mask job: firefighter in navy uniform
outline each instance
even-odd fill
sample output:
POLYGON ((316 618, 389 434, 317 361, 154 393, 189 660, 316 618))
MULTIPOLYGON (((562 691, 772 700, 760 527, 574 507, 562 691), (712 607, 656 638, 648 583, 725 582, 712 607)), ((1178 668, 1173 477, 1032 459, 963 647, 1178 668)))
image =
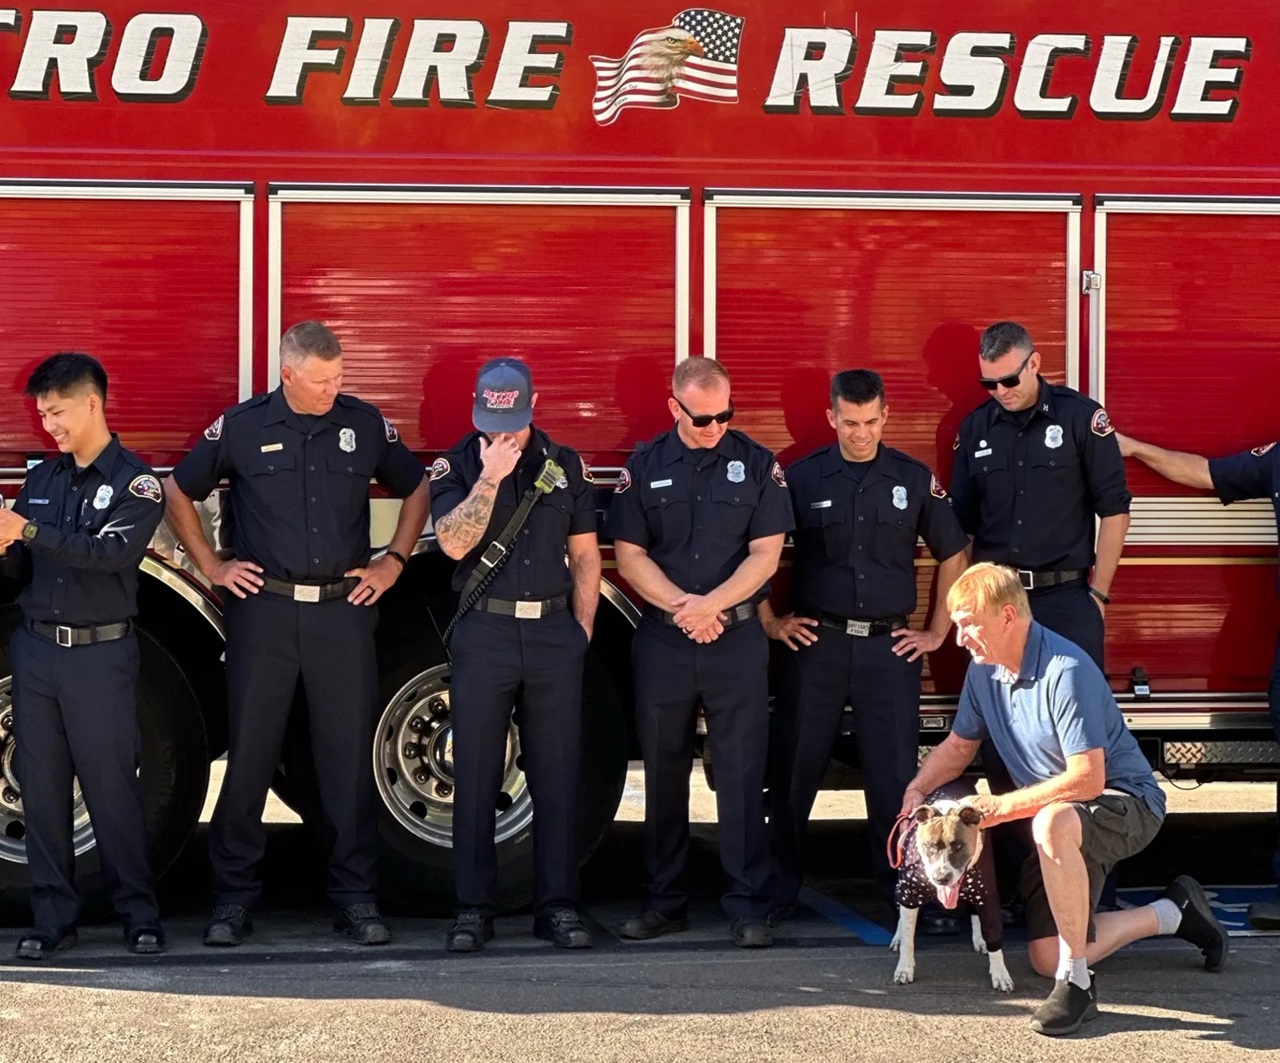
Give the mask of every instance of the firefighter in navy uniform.
MULTIPOLYGON (((1130 500, 1123 461, 1108 415, 1099 404, 1068 387, 1050 384, 1038 374, 1042 359, 1025 327, 1007 321, 991 325, 981 336, 979 351, 980 383, 993 397, 964 419, 956 439, 951 491, 955 512, 973 540, 972 559, 1006 565, 1018 571, 1036 621, 1080 646, 1104 672, 1104 615, 1128 528, 1130 500)), ((1031 851, 1029 827, 1021 823, 1002 828, 997 854, 1005 875, 1031 851)), ((1014 787, 989 741, 983 747, 983 763, 994 791, 1004 793, 1014 787)), ((1114 879, 1110 876, 1101 903, 1114 905, 1114 879)))
POLYGON ((889 412, 881 377, 869 370, 847 370, 832 379, 828 417, 838 441, 792 464, 786 471, 797 523, 790 615, 776 616, 767 601, 760 606, 764 630, 796 652, 783 663, 771 820, 776 870, 774 884, 775 920, 792 914, 803 879, 803 841, 808 818, 836 742, 845 705, 852 705, 868 812, 873 871, 882 893, 892 900, 896 877, 885 850, 905 790, 918 768, 920 688, 924 654, 937 650, 951 626, 945 605, 936 604, 928 628, 912 631, 907 622, 917 605, 916 544, 920 537, 940 566, 935 595, 939 603, 966 566, 968 540, 930 468, 880 441, 889 412))
POLYGON ((531 422, 537 398, 527 366, 505 357, 483 365, 474 392, 473 431, 434 464, 431 472, 433 529, 444 552, 459 561, 453 581, 466 608, 450 636, 453 761, 455 777, 453 841, 457 919, 445 937, 448 951, 475 952, 493 937, 497 870, 494 811, 501 790, 509 722, 516 705, 522 763, 533 804, 534 934, 562 948, 588 948, 594 943, 577 910, 579 895, 577 822, 581 742, 582 676, 600 593, 601 564, 593 489, 589 470, 576 452, 554 443, 531 422), (495 575, 481 584, 481 577, 506 550, 495 575), (523 519, 512 526, 528 497, 523 519))
MULTIPOLYGON (((1269 499, 1280 524, 1280 446, 1273 442, 1228 456, 1210 459, 1200 455, 1169 450, 1117 433, 1117 439, 1123 456, 1137 459, 1165 478, 1192 487, 1214 491, 1225 505, 1251 499, 1269 499)), ((1277 783, 1277 847, 1273 854, 1272 869, 1278 891, 1273 899, 1252 903, 1247 913, 1251 925, 1260 930, 1280 930, 1280 783, 1277 783)), ((1276 738, 1280 742, 1280 635, 1278 635, 1268 692, 1270 722, 1276 738)))
POLYGON ((21 625, 10 641, 16 768, 26 820, 25 844, 30 872, 34 927, 19 938, 17 957, 37 961, 76 944, 79 902, 74 885, 75 859, 72 834, 73 776, 78 778, 116 910, 123 919, 126 945, 132 953, 156 953, 164 944, 149 861, 138 762, 137 681, 140 655, 134 630, 139 566, 163 514, 161 486, 151 469, 119 443, 106 424, 107 375, 99 363, 85 354, 61 353, 42 362, 28 379, 24 394, 35 399, 43 425, 63 455, 32 467, 11 511, 0 506, 0 538, 6 575, 20 582, 21 625))
POLYGON ((681 880, 688 850, 690 777, 698 704, 705 710, 715 780, 721 860, 729 887, 722 900, 736 945, 763 948, 773 943, 768 925, 770 860, 763 800, 769 728, 767 694, 768 641, 758 619, 758 605, 768 594, 786 533, 795 526, 784 475, 771 453, 741 433, 725 429, 734 412, 728 374, 717 361, 695 357, 681 362, 674 374, 669 408, 676 425, 631 456, 615 491, 610 517, 620 575, 648 602, 632 645, 637 727, 645 768, 645 855, 648 883, 644 909, 621 926, 624 938, 644 939, 687 928, 687 893, 681 880))
POLYGON ((376 906, 376 797, 370 765, 377 685, 374 634, 378 601, 404 568, 423 526, 429 507, 425 471, 376 408, 342 392, 341 347, 330 329, 314 321, 289 328, 280 341, 281 386, 229 409, 210 426, 166 482, 169 522, 195 565, 208 580, 230 592, 225 601, 227 687, 230 729, 226 774, 208 833, 215 911, 203 938, 206 945, 237 946, 252 929, 251 908, 262 891, 257 870, 267 841, 261 819, 299 678, 304 688, 323 811, 330 838, 329 894, 336 910, 334 928, 362 944, 382 944, 391 939, 376 906), (224 477, 230 481, 233 556, 221 559, 207 540, 192 500, 204 500, 224 477), (371 478, 403 500, 392 541, 384 556, 371 562, 368 490, 371 478))

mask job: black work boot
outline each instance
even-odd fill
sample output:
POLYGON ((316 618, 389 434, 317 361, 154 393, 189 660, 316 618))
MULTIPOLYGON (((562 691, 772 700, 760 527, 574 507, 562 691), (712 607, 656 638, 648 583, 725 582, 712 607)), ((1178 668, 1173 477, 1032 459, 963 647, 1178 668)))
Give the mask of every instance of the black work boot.
POLYGON ((1214 914, 1203 889, 1197 881, 1189 876, 1183 875, 1174 879, 1165 890, 1162 896, 1173 901, 1180 910, 1182 917, 1176 935, 1198 947, 1204 956, 1204 966, 1207 971, 1215 972, 1221 969, 1229 952, 1229 936, 1214 914))
POLYGON ((19 940, 15 953, 17 958, 32 961, 42 961, 52 957, 55 953, 75 947, 78 943, 78 936, 75 927, 62 928, 47 926, 37 926, 23 933, 19 940))
POLYGON ((578 912, 571 908, 560 908, 535 917, 534 926, 535 937, 552 942, 556 947, 568 949, 583 949, 592 947, 594 942, 591 932, 583 923, 578 912))
POLYGON ((467 910, 458 913, 452 926, 446 935, 446 950, 452 952, 476 952, 481 950, 486 942, 494 939, 494 928, 492 918, 483 916, 479 911, 467 910))
POLYGON ((334 931, 348 935, 357 945, 380 945, 390 943, 391 934, 382 919, 377 904, 365 902, 346 906, 335 913, 334 922, 334 931))
POLYGON ((1280 892, 1273 899, 1252 903, 1248 909, 1248 921, 1253 928, 1263 930, 1280 930, 1280 892))
POLYGON ((1096 999, 1096 977, 1092 977, 1090 987, 1086 990, 1065 979, 1056 980, 1054 988, 1044 1003, 1034 1012, 1029 1027, 1035 1032, 1048 1036, 1065 1036, 1077 1032, 1085 1021, 1096 1019, 1098 1015, 1096 999))
POLYGON ((165 947, 165 934, 158 921, 150 920, 128 924, 123 931, 127 949, 130 953, 144 955, 160 953, 165 947))
POLYGON ((686 915, 668 916, 653 910, 646 909, 637 915, 626 919, 620 929, 620 935, 624 938, 635 940, 647 940, 666 934, 688 930, 689 921, 686 915))
POLYGON ((734 944, 744 948, 765 948, 773 945, 773 936, 766 919, 752 916, 742 916, 733 921, 731 925, 731 933, 734 944))
POLYGON ((206 946, 221 947, 239 946, 253 931, 253 922, 249 910, 241 905, 223 904, 215 906, 211 921, 205 929, 203 942, 206 946))

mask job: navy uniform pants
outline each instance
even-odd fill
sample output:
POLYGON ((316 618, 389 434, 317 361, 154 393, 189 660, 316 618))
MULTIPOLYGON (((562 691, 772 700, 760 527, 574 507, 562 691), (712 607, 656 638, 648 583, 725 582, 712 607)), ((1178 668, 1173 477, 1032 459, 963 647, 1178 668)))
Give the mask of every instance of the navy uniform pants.
POLYGON ((76 924, 80 906, 74 886, 75 858, 73 846, 73 774, 79 783, 92 823, 96 844, 115 907, 128 925, 156 922, 158 914, 148 853, 142 791, 138 777, 139 749, 136 690, 140 654, 135 636, 85 646, 61 647, 24 625, 12 636, 13 700, 17 773, 26 820, 25 843, 32 881, 31 902, 35 925, 68 928, 76 924))
POLYGON ((494 915, 497 862, 495 815, 506 766, 508 726, 516 704, 520 759, 533 804, 534 906, 536 915, 577 905, 579 897, 577 820, 580 766, 583 665, 588 642, 583 628, 568 610, 538 619, 522 619, 472 610, 458 624, 451 641, 452 670, 451 689, 452 749, 455 783, 453 842, 457 909, 494 915))
POLYGON ((729 919, 766 916, 772 905, 769 893, 770 859, 764 807, 769 727, 767 691, 768 645, 763 629, 755 617, 732 627, 711 644, 697 645, 678 629, 645 616, 635 633, 632 650, 638 736, 645 767, 645 859, 648 878, 645 907, 670 917, 682 916, 688 909, 684 870, 688 854, 690 783, 698 705, 705 709, 714 778, 721 862, 729 885, 721 903, 729 919))
POLYGON ((252 905, 262 892, 257 870, 267 843, 262 817, 298 681, 302 681, 307 703, 312 747, 327 835, 331 842, 328 894, 337 907, 376 900, 376 795, 371 763, 377 681, 375 645, 376 607, 354 606, 341 599, 311 604, 263 591, 242 600, 231 596, 226 607, 226 669, 230 732, 226 772, 210 826, 209 847, 215 904, 252 905))
POLYGON ((802 884, 804 836, 812 807, 830 760, 846 705, 852 707, 869 821, 872 867, 879 889, 890 899, 897 879, 886 855, 886 844, 907 787, 918 767, 920 689, 923 658, 910 662, 892 652, 896 641, 891 635, 856 637, 828 627, 817 627, 818 642, 787 655, 783 667, 772 796, 774 802, 771 821, 776 864, 773 892, 778 905, 794 903, 802 884))
MULTIPOLYGON (((1269 700, 1270 720, 1276 740, 1280 743, 1280 637, 1277 637, 1277 644, 1269 686, 1269 700)), ((1277 887, 1280 888, 1280 781, 1278 781, 1276 814, 1277 830, 1277 847, 1273 855, 1273 871, 1277 887)))

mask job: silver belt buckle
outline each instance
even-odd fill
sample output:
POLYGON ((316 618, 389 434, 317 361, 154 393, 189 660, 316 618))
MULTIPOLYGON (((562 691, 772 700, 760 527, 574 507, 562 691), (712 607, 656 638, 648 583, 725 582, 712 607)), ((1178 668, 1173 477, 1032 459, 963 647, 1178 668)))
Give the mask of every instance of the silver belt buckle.
POLYGON ((73 633, 70 626, 55 626, 55 639, 58 646, 66 648, 72 647, 73 643, 73 633))
POLYGON ((319 603, 321 588, 317 586, 309 586, 294 584, 293 600, 300 602, 319 603))
POLYGON ((520 601, 515 603, 515 617, 521 619, 537 619, 542 617, 543 613, 543 602, 532 602, 520 601))
POLYGON ((1034 584, 1034 579, 1035 573, 1031 570, 1018 570, 1018 574, 1021 586, 1025 590, 1030 590, 1035 589, 1034 584))
POLYGON ((849 635, 863 637, 869 637, 871 632, 871 622, 850 620, 846 622, 846 633, 849 635))

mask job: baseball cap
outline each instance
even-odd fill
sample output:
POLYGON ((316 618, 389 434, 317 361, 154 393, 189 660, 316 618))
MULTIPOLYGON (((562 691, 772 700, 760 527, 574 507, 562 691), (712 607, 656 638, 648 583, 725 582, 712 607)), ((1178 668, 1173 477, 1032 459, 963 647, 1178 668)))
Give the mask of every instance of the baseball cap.
POLYGON ((478 372, 474 396, 473 423, 477 430, 487 433, 517 432, 527 427, 532 421, 532 379, 528 367, 517 359, 502 358, 489 361, 478 372))

